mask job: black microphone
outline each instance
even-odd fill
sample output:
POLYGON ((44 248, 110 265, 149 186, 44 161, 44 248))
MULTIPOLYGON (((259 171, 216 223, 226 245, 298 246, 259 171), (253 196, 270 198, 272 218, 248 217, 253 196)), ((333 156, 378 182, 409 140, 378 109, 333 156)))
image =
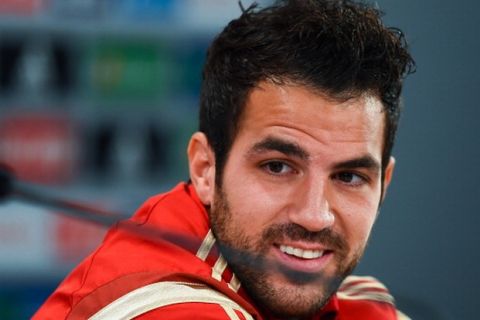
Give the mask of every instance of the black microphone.
POLYGON ((0 165, 0 202, 11 200, 26 202, 39 206, 46 207, 57 210, 61 210, 60 214, 68 215, 73 217, 92 222, 108 227, 120 220, 128 217, 122 214, 114 213, 100 209, 96 207, 73 201, 57 197, 47 193, 38 186, 17 180, 14 175, 12 170, 4 165, 0 165))
POLYGON ((11 170, 4 165, 0 165, 0 202, 11 200, 26 202, 36 206, 44 207, 54 209, 53 213, 61 214, 106 227, 116 226, 121 229, 130 232, 147 240, 154 241, 171 242, 185 249, 193 251, 198 249, 202 240, 169 231, 144 225, 139 225, 130 220, 125 220, 129 217, 124 214, 115 213, 104 210, 82 203, 58 197, 47 193, 38 186, 17 180, 11 170))

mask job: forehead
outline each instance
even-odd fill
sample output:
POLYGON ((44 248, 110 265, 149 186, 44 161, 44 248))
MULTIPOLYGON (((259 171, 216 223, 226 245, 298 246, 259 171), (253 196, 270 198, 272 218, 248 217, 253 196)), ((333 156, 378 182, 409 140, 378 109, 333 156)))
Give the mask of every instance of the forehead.
POLYGON ((353 98, 342 100, 332 98, 308 87, 297 85, 278 85, 267 82, 262 82, 252 90, 248 98, 241 118, 235 144, 239 138, 244 140, 240 142, 246 144, 251 143, 267 135, 277 135, 303 144, 320 145, 325 148, 333 150, 348 146, 352 148, 364 148, 364 152, 374 153, 381 157, 385 119, 382 104, 376 96, 366 93, 353 98))

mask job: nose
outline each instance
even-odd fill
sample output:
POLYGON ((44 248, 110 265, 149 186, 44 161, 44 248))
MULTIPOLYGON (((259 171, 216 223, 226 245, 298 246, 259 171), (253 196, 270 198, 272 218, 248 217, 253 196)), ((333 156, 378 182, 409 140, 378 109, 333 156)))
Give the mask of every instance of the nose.
POLYGON ((302 187, 297 189, 294 199, 295 205, 290 209, 289 216, 290 221, 303 227, 311 232, 315 232, 332 227, 335 221, 335 216, 329 202, 329 194, 326 183, 323 181, 319 181, 319 182, 305 183, 302 187))

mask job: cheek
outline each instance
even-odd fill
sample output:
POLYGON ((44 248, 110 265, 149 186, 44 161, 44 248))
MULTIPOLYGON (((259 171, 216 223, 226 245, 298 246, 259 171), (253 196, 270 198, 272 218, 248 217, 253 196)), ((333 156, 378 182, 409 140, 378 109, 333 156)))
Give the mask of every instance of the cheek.
POLYGON ((255 189, 254 186, 245 184, 244 186, 238 186, 229 190, 228 193, 230 208, 234 219, 242 225, 249 225, 262 224, 264 220, 268 220, 269 213, 272 212, 272 206, 270 201, 265 196, 265 195, 255 189))
POLYGON ((373 201, 359 201, 357 202, 352 202, 346 203, 342 206, 338 207, 337 216, 338 227, 342 229, 352 248, 363 247, 367 241, 376 218, 378 209, 378 203, 373 201))
POLYGON ((255 179, 253 179, 247 175, 243 175, 243 179, 229 179, 229 177, 225 177, 224 182, 224 189, 228 195, 228 199, 233 221, 246 230, 248 234, 258 233, 276 221, 281 213, 283 204, 278 200, 283 198, 276 196, 276 192, 267 186, 261 184, 255 179))

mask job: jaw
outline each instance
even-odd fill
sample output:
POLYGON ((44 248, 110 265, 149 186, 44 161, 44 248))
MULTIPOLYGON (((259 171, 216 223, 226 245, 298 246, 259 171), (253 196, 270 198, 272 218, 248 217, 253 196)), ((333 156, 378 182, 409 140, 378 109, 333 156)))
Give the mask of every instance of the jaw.
POLYGON ((262 309, 268 313, 280 318, 297 317, 307 317, 317 312, 328 303, 333 293, 337 290, 344 278, 330 277, 315 275, 314 279, 311 274, 301 274, 297 272, 291 273, 282 273, 277 271, 268 273, 258 272, 256 274, 241 272, 241 276, 236 272, 243 286, 250 296, 258 305, 262 309))
POLYGON ((263 263, 254 265, 245 264, 236 259, 227 259, 232 269, 249 295, 261 309, 278 316, 300 317, 307 316, 321 309, 329 300, 332 294, 336 291, 343 280, 344 274, 337 275, 338 268, 334 253, 328 253, 311 261, 286 261, 294 259, 299 260, 301 259, 289 257, 273 244, 271 249, 264 253, 261 259, 263 263))

